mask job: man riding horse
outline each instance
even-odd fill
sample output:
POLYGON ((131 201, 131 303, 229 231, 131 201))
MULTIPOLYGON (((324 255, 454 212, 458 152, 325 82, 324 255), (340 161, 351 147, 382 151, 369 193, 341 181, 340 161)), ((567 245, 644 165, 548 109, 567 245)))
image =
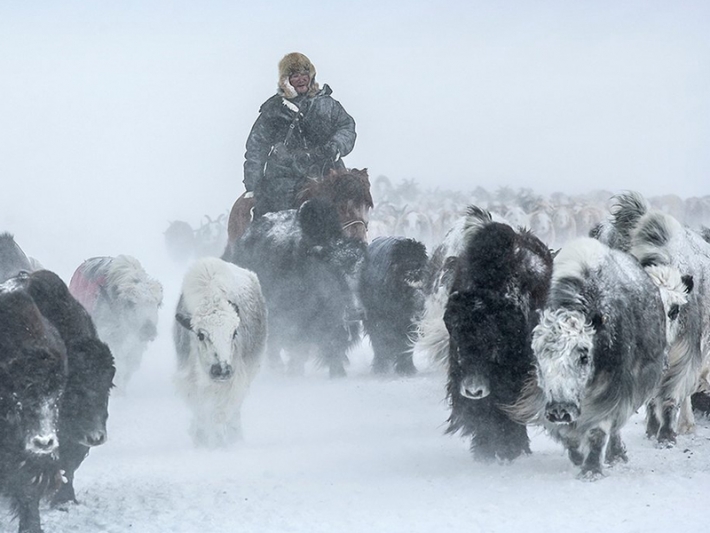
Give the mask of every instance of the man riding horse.
POLYGON ((254 198, 246 205, 254 207, 253 214, 255 218, 267 213, 296 207, 298 194, 308 178, 319 179, 329 174, 331 170, 345 170, 342 158, 352 151, 356 139, 355 122, 339 102, 331 97, 332 89, 325 83, 322 89, 315 80, 316 69, 305 55, 298 53, 289 53, 278 64, 279 78, 277 94, 268 99, 261 107, 246 143, 244 170, 245 199, 254 198))

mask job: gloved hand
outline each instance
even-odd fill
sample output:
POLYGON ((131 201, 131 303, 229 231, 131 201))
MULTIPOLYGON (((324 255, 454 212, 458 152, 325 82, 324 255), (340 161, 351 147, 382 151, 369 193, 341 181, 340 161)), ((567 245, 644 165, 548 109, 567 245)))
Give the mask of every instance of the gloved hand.
POLYGON ((322 146, 317 147, 314 151, 315 156, 320 160, 333 161, 337 161, 339 154, 339 150, 335 142, 329 142, 322 146))
POLYGON ((300 150, 293 154, 293 168, 300 174, 306 174, 308 170, 313 163, 313 156, 311 153, 301 150, 300 150))

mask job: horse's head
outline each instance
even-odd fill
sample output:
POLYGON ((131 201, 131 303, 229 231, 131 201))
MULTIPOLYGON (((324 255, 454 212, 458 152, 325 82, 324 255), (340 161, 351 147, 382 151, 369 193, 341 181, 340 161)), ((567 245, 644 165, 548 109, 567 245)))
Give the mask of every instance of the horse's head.
POLYGON ((300 204, 311 198, 321 198, 327 200, 335 206, 344 232, 347 236, 359 239, 363 241, 367 241, 367 227, 369 220, 369 210, 374 206, 370 190, 370 184, 367 169, 344 169, 333 169, 329 174, 321 179, 309 179, 298 196, 300 204))

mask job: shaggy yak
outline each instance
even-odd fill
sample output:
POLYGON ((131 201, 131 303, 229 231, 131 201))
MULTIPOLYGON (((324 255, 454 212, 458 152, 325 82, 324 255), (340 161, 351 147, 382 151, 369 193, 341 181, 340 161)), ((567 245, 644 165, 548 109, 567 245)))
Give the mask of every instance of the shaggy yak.
POLYGON ((683 274, 682 285, 685 298, 674 312, 678 318, 668 325, 673 327, 668 331, 668 365, 660 388, 656 397, 647 407, 647 435, 651 438, 656 438, 661 446, 672 446, 676 441, 677 432, 690 432, 695 425, 691 405, 691 395, 703 387, 703 367, 707 367, 710 356, 710 288, 707 284, 710 277, 710 245, 702 239, 701 235, 683 226, 674 217, 652 208, 640 194, 632 192, 616 196, 607 230, 601 233, 601 238, 607 238, 613 245, 630 252, 647 271, 660 270, 675 270, 683 274))
POLYGON ((628 458, 619 432, 631 415, 652 397, 661 380, 666 359, 666 312, 660 291, 638 262, 628 254, 611 248, 592 238, 580 238, 565 244, 554 260, 552 283, 540 321, 533 331, 532 346, 536 362, 536 372, 527 385, 520 399, 510 411, 520 421, 542 423, 552 436, 564 445, 572 462, 581 468, 581 478, 593 480, 601 477, 604 449, 606 444, 606 462, 611 464, 628 458))
POLYGON ((68 364, 68 377, 66 387, 60 403, 58 432, 59 444, 59 466, 64 472, 65 481, 52 500, 53 506, 76 501, 73 483, 75 472, 89 453, 90 448, 104 443, 107 438, 108 401, 115 371, 113 357, 107 345, 98 338, 94 325, 87 311, 70 293, 65 283, 54 273, 47 270, 41 270, 16 278, 33 299, 43 316, 50 321, 60 334, 66 348, 68 364))
POLYGON ((175 315, 174 339, 178 360, 178 368, 175 380, 178 390, 192 411, 190 433, 196 446, 221 446, 229 444, 241 438, 241 424, 240 409, 251 382, 258 372, 265 349, 267 320, 265 303, 257 276, 253 273, 217 258, 204 258, 197 261, 184 276, 181 295, 175 315))
MULTIPOLYGON (((417 325, 417 332, 413 350, 414 354, 425 354, 427 359, 438 365, 444 365, 448 363, 449 349, 449 336, 443 318, 459 257, 464 249, 464 236, 466 228, 478 226, 481 222, 481 209, 475 206, 469 206, 466 214, 458 219, 446 234, 443 240, 434 250, 429 260, 424 287, 425 297, 424 310, 417 325)), ((491 217, 493 221, 508 224, 506 220, 497 215, 492 213, 491 217)))
POLYGON ((448 433, 460 432, 471 437, 471 450, 476 460, 511 460, 523 453, 530 453, 529 440, 525 426, 511 419, 502 407, 516 401, 533 366, 533 355, 530 347, 531 335, 549 288, 552 268, 552 257, 548 247, 528 230, 515 230, 507 224, 492 222, 489 212, 471 209, 470 222, 464 233, 464 250, 459 258, 443 321, 449 333, 449 377, 447 389, 451 410, 448 433))
POLYGON ((67 377, 67 363, 64 345, 57 331, 42 315, 30 296, 22 290, 0 291, 0 495, 8 498, 14 513, 19 519, 19 531, 23 533, 41 533, 39 507, 40 499, 56 489, 61 480, 56 454, 58 444, 57 429, 59 405, 67 377))
POLYGON ((358 330, 362 312, 357 293, 357 285, 366 253, 366 246, 360 239, 345 237, 336 211, 331 204, 319 199, 306 201, 298 210, 288 210, 267 214, 255 220, 224 258, 257 274, 267 303, 269 327, 267 350, 269 363, 276 368, 282 365, 280 352, 283 348, 290 354, 289 369, 292 373, 302 373, 310 347, 317 348, 320 362, 328 366, 331 377, 344 376, 347 350, 358 340, 358 330))
POLYGON ((77 269, 70 280, 69 291, 89 312, 94 322, 100 339, 107 343, 114 357, 116 369, 115 384, 118 392, 123 394, 132 375, 138 368, 148 344, 154 340, 157 334, 158 310, 162 304, 163 288, 158 281, 148 276, 138 260, 125 254, 114 257, 97 257, 86 260, 77 269))
POLYGON ((360 299, 365 310, 364 329, 370 339, 374 351, 373 371, 380 374, 390 372, 393 366, 396 373, 400 375, 411 375, 417 372, 412 360, 412 339, 416 331, 416 321, 423 309, 424 296, 423 291, 423 284, 427 263, 427 254, 425 246, 419 241, 402 237, 378 237, 368 247, 368 251, 360 282, 360 299))

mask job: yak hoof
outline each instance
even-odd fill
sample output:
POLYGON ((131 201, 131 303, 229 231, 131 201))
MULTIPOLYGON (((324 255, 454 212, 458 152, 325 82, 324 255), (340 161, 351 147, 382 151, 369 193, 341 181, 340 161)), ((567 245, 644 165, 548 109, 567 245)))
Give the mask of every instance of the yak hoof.
POLYGON ((592 482, 597 481, 604 478, 605 476, 601 469, 595 468, 584 470, 577 476, 577 479, 587 482, 592 482))
POLYGON ((331 365, 329 369, 329 376, 331 379, 336 378, 342 378, 346 377, 346 372, 342 364, 338 364, 340 365, 331 365))
POLYGON ((411 361, 405 363, 395 364, 395 371, 398 375, 403 376, 412 376, 416 375, 417 371, 416 367, 414 365, 411 361))

